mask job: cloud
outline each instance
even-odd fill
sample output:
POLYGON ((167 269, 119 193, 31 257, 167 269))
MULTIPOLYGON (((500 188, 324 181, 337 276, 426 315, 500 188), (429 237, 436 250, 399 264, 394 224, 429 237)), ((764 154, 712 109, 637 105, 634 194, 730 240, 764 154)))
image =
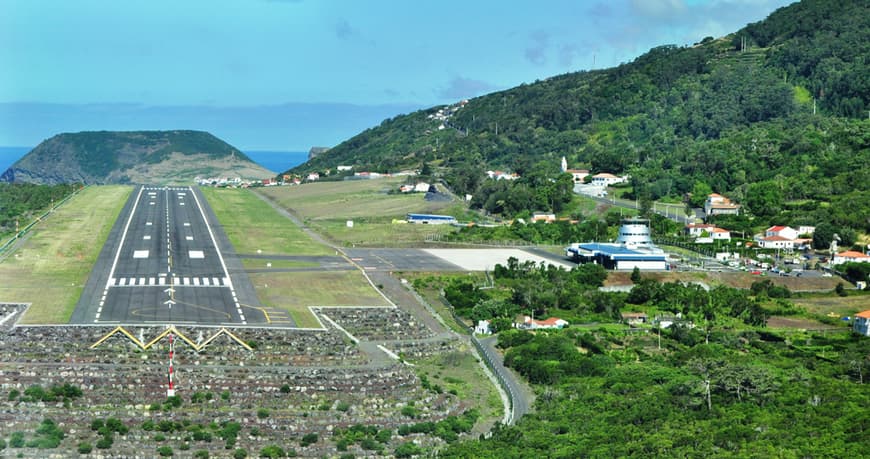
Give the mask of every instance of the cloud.
POLYGON ((496 86, 484 81, 461 77, 455 77, 449 82, 449 86, 441 89, 438 93, 439 98, 454 100, 469 98, 481 95, 498 89, 496 86))
POLYGON ((538 65, 542 65, 546 63, 546 54, 549 43, 549 34, 542 30, 537 30, 531 34, 531 40, 532 42, 530 46, 526 48, 524 54, 527 60, 532 63, 538 65))
POLYGON ((579 56, 581 48, 579 46, 572 44, 566 44, 562 45, 559 51, 559 56, 560 64, 565 67, 569 67, 572 65, 574 58, 579 56))
POLYGON ((587 14, 594 17, 599 18, 610 17, 613 13, 611 6, 605 3, 596 3, 587 9, 587 14))

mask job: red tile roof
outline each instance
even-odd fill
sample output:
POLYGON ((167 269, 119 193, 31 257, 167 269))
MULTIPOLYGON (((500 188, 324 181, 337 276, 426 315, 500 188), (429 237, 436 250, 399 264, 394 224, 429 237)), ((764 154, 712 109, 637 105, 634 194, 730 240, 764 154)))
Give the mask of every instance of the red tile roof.
POLYGON ((772 226, 765 231, 770 232, 779 232, 789 227, 786 226, 772 226))
POLYGON ((860 312, 854 315, 857 317, 866 318, 870 319, 870 310, 867 310, 865 311, 860 312))
POLYGON ((837 257, 852 258, 870 258, 870 256, 867 255, 861 252, 855 251, 846 251, 840 253, 836 255, 837 257))

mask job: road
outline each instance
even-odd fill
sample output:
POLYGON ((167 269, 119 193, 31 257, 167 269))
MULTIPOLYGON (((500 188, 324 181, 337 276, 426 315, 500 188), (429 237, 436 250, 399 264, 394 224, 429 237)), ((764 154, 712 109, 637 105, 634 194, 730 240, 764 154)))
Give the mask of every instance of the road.
MULTIPOLYGON (((574 192, 598 202, 611 205, 636 210, 640 210, 637 201, 621 199, 610 196, 601 197, 597 194, 601 187, 593 187, 577 184, 574 188, 574 192)), ((685 225, 690 223, 694 223, 696 219, 695 215, 685 216, 685 206, 680 204, 660 203, 653 202, 653 212, 666 217, 674 221, 685 225)))
POLYGON ((75 323, 160 323, 241 324, 266 322, 253 289, 238 259, 227 259, 222 252, 229 244, 206 201, 193 187, 160 187, 140 186, 132 193, 103 248, 71 320, 75 323))

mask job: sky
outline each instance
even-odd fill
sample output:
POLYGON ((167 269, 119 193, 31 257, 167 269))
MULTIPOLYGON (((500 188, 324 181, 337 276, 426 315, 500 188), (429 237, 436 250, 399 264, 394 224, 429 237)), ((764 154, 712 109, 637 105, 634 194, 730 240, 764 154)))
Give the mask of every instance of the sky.
POLYGON ((205 129, 242 149, 306 151, 311 146, 332 146, 397 114, 474 97, 567 72, 610 67, 630 61, 656 45, 690 45, 708 36, 719 37, 763 18, 790 0, 527 0, 421 2, 404 0, 160 0, 138 1, 86 0, 0 0, 0 145, 32 146, 59 132, 87 130, 205 129))

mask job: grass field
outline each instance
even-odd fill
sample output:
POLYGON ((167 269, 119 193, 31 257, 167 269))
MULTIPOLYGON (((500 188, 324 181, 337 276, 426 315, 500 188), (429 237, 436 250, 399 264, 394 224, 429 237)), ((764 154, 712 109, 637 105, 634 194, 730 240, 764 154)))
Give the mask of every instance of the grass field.
MULTIPOLYGON (((255 253, 291 255, 335 255, 335 251, 311 238, 299 227, 249 190, 204 188, 203 191, 227 234, 238 253, 255 253)), ((388 302, 373 288, 359 270, 334 272, 312 271, 249 273, 249 277, 261 303, 265 306, 287 311, 300 327, 309 328, 320 327, 319 323, 309 310, 309 306, 389 306, 388 302)), ((242 262, 246 269, 267 268, 266 263, 272 263, 271 268, 302 268, 319 266, 305 261, 242 258, 242 262)))
POLYGON ((391 306, 370 284, 359 270, 352 271, 272 273, 250 273, 249 277, 262 304, 266 306, 287 311, 296 322, 298 326, 307 328, 320 326, 309 310, 309 306, 391 306))
POLYGON ((334 251, 312 239, 296 225, 273 209, 250 191, 243 189, 231 189, 201 188, 237 253, 257 253, 295 255, 333 255, 334 251))
POLYGON ((423 242, 428 235, 456 231, 452 227, 441 225, 418 225, 394 224, 393 220, 403 220, 407 213, 464 213, 464 207, 460 203, 424 201, 422 194, 387 194, 388 190, 396 189, 404 180, 397 178, 315 183, 298 186, 262 188, 258 191, 300 217, 315 230, 339 244, 346 246, 379 246, 383 247, 416 245, 423 242), (346 220, 354 220, 353 228, 347 227, 346 220))
POLYGON ((36 226, 21 247, 0 262, 0 301, 32 303, 21 323, 28 324, 59 324, 68 322, 93 265, 110 231, 132 188, 125 186, 93 186, 85 189, 36 226))
POLYGON ((302 261, 278 259, 248 258, 241 259, 244 268, 249 269, 264 269, 295 268, 307 268, 320 266, 318 263, 302 261))
POLYGON ((804 308, 809 312, 814 314, 825 315, 833 314, 838 317, 850 316, 858 312, 870 309, 870 295, 864 294, 856 294, 844 297, 840 297, 832 294, 814 294, 790 299, 794 304, 804 308))

